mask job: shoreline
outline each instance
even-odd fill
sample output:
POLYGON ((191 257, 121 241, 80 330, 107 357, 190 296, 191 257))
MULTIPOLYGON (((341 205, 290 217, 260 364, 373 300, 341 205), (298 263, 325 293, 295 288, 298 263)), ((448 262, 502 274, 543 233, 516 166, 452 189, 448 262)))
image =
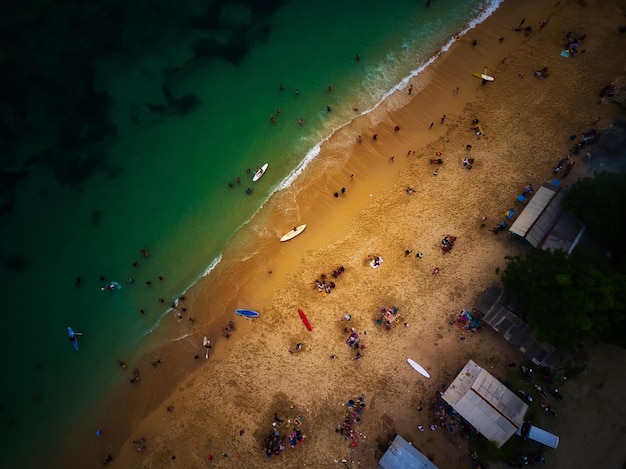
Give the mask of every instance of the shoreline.
MULTIPOLYGON (((108 440, 110 451, 115 451, 128 441, 125 429, 137 427, 150 430, 149 443, 158 436, 160 426, 181 427, 173 421, 185 413, 184 404, 177 404, 176 414, 164 415, 158 408, 168 402, 191 400, 190 393, 206 378, 227 370, 234 363, 232 356, 240 346, 246 352, 259 351, 253 337, 271 326, 282 330, 295 340, 314 341, 316 347, 324 348, 319 338, 309 339, 295 319, 284 325, 275 312, 295 312, 294 296, 301 299, 314 325, 314 336, 324 322, 341 316, 341 305, 335 303, 335 295, 349 305, 356 301, 334 292, 325 300, 310 292, 303 294, 318 272, 332 270, 338 262, 347 263, 347 277, 338 281, 338 288, 358 293, 361 281, 370 287, 370 293, 387 299, 390 295, 372 280, 372 273, 360 262, 370 252, 381 252, 388 266, 403 262, 401 253, 417 238, 436 241, 444 229, 460 234, 481 254, 488 258, 492 249, 508 251, 519 247, 497 237, 485 243, 476 227, 481 216, 507 209, 497 200, 489 200, 469 214, 471 227, 436 216, 430 220, 430 231, 417 234, 404 233, 395 226, 388 228, 365 216, 364 212, 395 214, 402 208, 432 201, 437 196, 449 202, 441 191, 443 184, 452 192, 463 191, 463 184, 483 182, 492 192, 500 185, 515 191, 518 183, 535 175, 527 173, 506 178, 496 183, 475 176, 490 163, 486 147, 472 173, 459 173, 453 161, 463 154, 460 148, 451 149, 450 135, 467 125, 466 111, 477 101, 488 99, 487 94, 507 95, 505 90, 477 87, 468 61, 458 57, 469 52, 477 54, 475 60, 497 70, 497 86, 512 60, 502 63, 502 55, 522 47, 526 38, 522 33, 507 39, 496 54, 482 49, 484 43, 497 48, 498 31, 514 17, 517 25, 520 12, 532 9, 539 1, 520 7, 509 1, 500 6, 497 12, 469 33, 480 44, 476 49, 464 41, 458 41, 426 71, 419 81, 426 82, 409 103, 396 111, 381 110, 381 121, 374 130, 369 129, 368 116, 361 116, 341 131, 345 134, 378 132, 377 143, 366 137, 362 144, 354 144, 345 156, 332 154, 341 136, 335 136, 323 145, 321 154, 315 158, 291 188, 273 195, 247 229, 239 232, 223 255, 223 262, 189 292, 187 302, 196 319, 192 335, 201 339, 204 329, 218 328, 233 315, 225 313, 210 323, 203 322, 200 310, 233 311, 237 306, 261 310, 263 324, 237 321, 238 330, 232 341, 215 340, 214 354, 206 365, 188 375, 169 368, 169 363, 191 355, 196 348, 191 344, 183 351, 167 351, 163 367, 156 372, 150 384, 153 389, 148 392, 148 401, 141 404, 146 419, 140 424, 137 418, 129 423, 121 420, 106 428, 120 428, 119 437, 108 440), (274 235, 285 231, 298 220, 310 224, 306 233, 292 242, 278 246, 274 235), (389 187, 402 193, 405 184, 416 184, 411 175, 417 171, 425 182, 409 201, 398 198, 389 187), (446 163, 437 179, 431 177, 431 168, 425 161, 441 146, 446 163), (252 246, 256 255, 236 266, 231 259, 252 246), (344 248, 355 233, 362 233, 362 247, 356 251, 344 248), (332 299, 332 316, 319 313, 317 302, 332 299), (447 112, 447 122, 429 131, 428 122, 447 112), (343 185, 348 188, 346 196, 337 201, 331 194, 343 185), (368 232, 372 226, 388 235, 387 242, 368 232), (258 239, 252 233, 258 227, 267 229, 267 236, 258 239), (350 252, 354 259, 338 259, 334 251, 350 252), (407 150, 417 150, 418 157, 405 156, 407 150), (461 88, 458 94, 451 93, 455 83, 461 88), (183 389, 171 394, 169 390, 180 385, 183 389), (402 128, 397 134, 392 131, 395 124, 402 128), (286 284, 287 292, 278 293, 286 284), (455 77, 463 72, 462 81, 455 77), (394 155, 393 164, 387 159, 394 155)), ((456 304, 460 298, 474 298, 486 279, 495 277, 484 267, 454 295, 456 304)), ((485 138, 472 152, 485 142, 489 145, 498 125, 490 121, 485 138)), ((556 156, 552 155, 533 168, 536 174, 549 168, 556 156)), ((114 466, 135 457, 125 445, 114 466)), ((301 407, 305 407, 296 390, 288 386, 291 400, 301 407)), ((145 395, 132 397, 124 406, 130 411, 145 395)), ((493 259, 486 262, 493 272, 503 259, 493 259)), ((442 277, 454 266, 442 259, 442 277)), ((432 266, 422 263, 417 274, 423 276, 432 266)), ((374 328, 366 319, 370 313, 363 313, 362 327, 374 328)), ((264 335, 264 347, 274 348, 273 340, 264 335)), ((543 16, 541 11, 527 21, 538 23, 543 16)), ((432 276, 422 280, 437 290, 432 276)), ((395 292, 407 305, 412 302, 399 291, 395 292)), ((554 142, 551 149, 564 149, 563 142, 554 142)), ((162 320, 163 328, 177 328, 166 323, 171 315, 162 320)), ((450 305, 450 298, 440 297, 441 304, 450 305)), ((404 266, 397 269, 415 276, 404 266)), ((287 349, 283 342, 275 351, 287 349)), ((431 317, 427 324, 436 326, 431 317)), ((425 365, 435 367, 433 360, 425 365)), ((247 363, 245 369, 255 372, 247 363)), ((546 14, 552 8, 545 5, 546 14)), ((166 338, 167 331, 159 331, 166 338)), ((419 306, 429 310, 425 303, 419 306)))

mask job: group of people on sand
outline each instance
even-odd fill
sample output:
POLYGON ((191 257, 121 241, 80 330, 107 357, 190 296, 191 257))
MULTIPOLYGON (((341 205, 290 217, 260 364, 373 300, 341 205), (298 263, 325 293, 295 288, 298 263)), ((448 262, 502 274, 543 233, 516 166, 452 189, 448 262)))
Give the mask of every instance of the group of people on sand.
MULTIPOLYGON (((331 293, 331 292, 336 286, 335 282, 328 279, 326 274, 322 273, 319 278, 315 280, 314 284, 314 288, 320 293, 324 296, 331 293)), ((337 269, 334 269, 331 275, 332 279, 336 279, 339 277, 345 272, 345 268, 343 266, 339 266, 337 269)))
MULTIPOLYGON (((573 143, 573 148, 568 151, 568 155, 558 161, 552 172, 553 175, 561 174, 561 180, 568 176, 575 165, 575 161, 573 159, 573 155, 579 155, 581 151, 588 145, 597 142, 598 138, 598 134, 596 129, 592 127, 589 131, 583 132, 581 137, 578 142, 574 143, 573 142, 579 137, 575 134, 570 135, 568 140, 573 143)), ((495 235, 507 229, 509 225, 506 220, 502 220, 491 230, 495 235)), ((530 183, 523 187, 522 192, 522 196, 531 196, 534 192, 534 185, 530 183)), ((513 209, 509 209, 505 212, 507 219, 511 219, 514 215, 513 209)), ((599 116, 594 120, 594 126, 602 118, 599 116)), ((518 195, 518 200, 524 204, 525 199, 520 199, 518 195)), ((583 161, 588 157, 584 156, 583 161)))
MULTIPOLYGON (((277 411, 274 414, 274 420, 272 424, 273 428, 272 433, 263 440, 263 450, 267 457, 277 456, 286 449, 285 441, 285 437, 280 434, 278 427, 282 426, 285 421, 278 416, 277 411)), ((287 420, 288 424, 293 424, 293 430, 287 438, 287 441, 291 448, 296 448, 299 444, 303 442, 306 437, 299 428, 305 418, 301 417, 295 417, 297 418, 287 420)))
POLYGON ((352 360, 357 360, 361 359, 364 355, 360 352, 365 349, 365 345, 361 341, 360 335, 355 328, 344 328, 344 333, 348 333, 349 335, 345 342, 352 349, 356 350, 356 353, 352 360))
MULTIPOLYGON (((399 314, 399 308, 395 306, 390 307, 382 306, 380 309, 380 316, 376 320, 376 325, 384 325, 387 330, 390 330, 392 325, 401 321, 399 314)), ((407 325, 407 323, 404 324, 407 325)))
POLYGON ((535 77, 538 79, 543 79, 548 78, 549 74, 548 71, 548 67, 542 67, 542 68, 535 71, 535 77))
POLYGON ((442 253, 446 253, 450 251, 453 247, 455 243, 457 238, 456 236, 446 235, 441 241, 441 245, 442 253))
POLYGON ((565 43, 563 50, 566 51, 569 57, 575 57, 580 53, 584 53, 586 49, 579 49, 582 42, 586 37, 586 34, 584 34, 579 37, 578 38, 572 35, 572 32, 566 32, 564 39, 565 43))
POLYGON ((142 437, 140 438, 131 442, 136 446, 136 450, 138 453, 142 453, 146 451, 146 449, 145 442, 146 442, 145 438, 142 437))
POLYGON ((270 457, 281 455, 279 454, 286 449, 284 436, 281 436, 280 432, 275 428, 272 433, 265 438, 263 442, 263 451, 269 459, 270 457))
MULTIPOLYGON (((458 315, 456 319, 456 323, 460 325, 464 330, 474 333, 475 332, 482 327, 482 319, 481 321, 482 314, 475 309, 470 312, 470 311, 463 309, 458 315)), ((454 324, 454 321, 451 322, 454 324)))
POLYGON ((290 347, 288 350, 290 354, 298 353, 304 349, 304 344, 300 342, 299 342, 294 346, 296 347, 290 347))
POLYGON ((379 266, 382 262, 383 261, 381 256, 377 254, 369 254, 366 258, 366 262, 370 263, 371 266, 375 268, 379 266))
POLYGON ((131 384, 136 384, 140 382, 141 380, 140 372, 138 369, 134 369, 130 381, 131 384))
POLYGON ((345 195, 346 191, 346 187, 342 187, 339 191, 334 192, 333 195, 336 198, 338 198, 340 194, 343 195, 345 195))
MULTIPOLYGON (((186 296, 180 296, 177 301, 174 301, 171 306, 173 312, 174 312, 175 316, 180 323, 184 317, 187 312, 187 307, 181 304, 186 300, 186 296)), ((187 318, 189 322, 194 323, 195 319, 191 316, 187 318)))
POLYGON ((229 321, 227 325, 222 328, 221 332, 222 336, 228 339, 231 337, 233 331, 235 331, 235 325, 233 320, 229 321))
POLYGON ((360 438, 361 434, 354 426, 361 423, 361 416, 366 408, 365 400, 365 396, 361 395, 358 399, 351 399, 346 402, 345 407, 346 408, 343 420, 336 427, 335 432, 343 437, 344 440, 352 439, 351 447, 357 447, 357 440, 360 438))

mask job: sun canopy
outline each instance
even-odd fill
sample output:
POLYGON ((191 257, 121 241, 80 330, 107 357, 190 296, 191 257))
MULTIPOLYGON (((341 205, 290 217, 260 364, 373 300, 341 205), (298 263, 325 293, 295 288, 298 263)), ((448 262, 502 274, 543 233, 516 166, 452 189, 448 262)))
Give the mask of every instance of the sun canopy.
POLYGON ((563 195, 559 188, 549 184, 543 184, 527 204, 521 213, 510 228, 510 232, 518 236, 527 240, 533 247, 537 247, 543 240, 547 234, 562 214, 563 210, 560 203, 563 195))
POLYGON ((523 423, 528 406, 510 390, 489 373, 470 359, 441 397, 449 404, 466 420, 477 430, 490 441, 495 442, 499 448, 512 436, 523 423))

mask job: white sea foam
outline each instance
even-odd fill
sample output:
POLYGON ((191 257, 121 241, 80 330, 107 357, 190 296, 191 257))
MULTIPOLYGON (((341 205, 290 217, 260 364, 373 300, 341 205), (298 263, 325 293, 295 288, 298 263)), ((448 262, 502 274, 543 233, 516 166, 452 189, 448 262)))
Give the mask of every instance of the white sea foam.
MULTIPOLYGON (((373 106, 360 112, 357 116, 349 120, 338 127, 331 129, 330 133, 308 151, 303 159, 298 165, 278 186, 276 191, 287 189, 304 171, 309 164, 319 155, 322 145, 326 142, 337 132, 348 126, 354 119, 371 113, 386 102, 390 96, 406 87, 410 80, 421 73, 444 53, 448 51, 457 39, 452 36, 436 53, 402 79, 395 85, 386 91, 381 90, 380 84, 385 83, 385 78, 390 72, 387 64, 396 62, 395 57, 390 52, 385 63, 373 68, 376 73, 367 75, 365 88, 370 97, 381 96, 373 106)), ((503 0, 487 0, 484 6, 474 19, 470 20, 465 28, 459 32, 457 36, 462 37, 479 24, 483 22, 497 10, 503 0)), ((403 46, 403 49, 408 49, 408 44, 403 46)))
MULTIPOLYGON (((391 74, 391 69, 398 61, 394 53, 387 54, 386 61, 370 69, 364 80, 362 93, 366 94, 371 99, 379 99, 369 108, 361 111, 353 117, 333 128, 326 131, 325 135, 307 151, 304 157, 292 171, 268 194, 255 212, 234 231, 236 232, 248 224, 264 206, 275 193, 289 188, 320 153, 322 145, 329 141, 335 134, 350 125, 350 123, 361 116, 372 115, 381 106, 389 102, 392 95, 400 90, 404 90, 410 81, 419 75, 431 65, 443 54, 448 51, 457 38, 451 37, 439 48, 436 53, 423 62, 393 86, 385 91, 383 88, 388 81, 391 74)), ((497 10, 503 0, 486 0, 484 5, 474 18, 470 20, 462 30, 457 33, 459 37, 463 37, 476 26, 483 22, 497 10)), ((202 278, 210 274, 222 260, 221 254, 204 269, 201 275, 192 282, 187 289, 191 288, 195 284, 202 278)), ((410 54, 410 44, 404 43, 400 49, 406 54, 410 54)), ((158 325, 160 319, 147 333, 152 332, 158 325)), ((353 139, 346 139, 345 143, 352 145, 353 139)), ((376 120, 372 119, 370 125, 376 125, 376 120)))

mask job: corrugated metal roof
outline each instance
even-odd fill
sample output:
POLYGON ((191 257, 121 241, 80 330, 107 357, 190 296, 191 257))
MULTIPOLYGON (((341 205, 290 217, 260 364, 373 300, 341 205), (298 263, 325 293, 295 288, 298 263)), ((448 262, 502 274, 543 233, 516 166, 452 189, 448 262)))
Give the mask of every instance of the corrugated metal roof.
POLYGON ((487 288, 479 300, 476 309, 483 314, 482 320, 497 331, 508 341, 516 347, 535 364, 555 368, 560 362, 563 353, 552 345, 537 343, 532 329, 515 313, 519 311, 519 306, 514 302, 495 284, 487 288))
POLYGON ((570 254, 576 246, 586 228, 569 212, 564 212, 542 242, 539 247, 544 250, 549 249, 553 250, 558 249, 562 250, 570 254))
POLYGON ((414 447, 407 441, 398 434, 379 462, 379 469, 439 469, 427 457, 414 447))
MULTIPOLYGON (((523 238, 525 238, 535 223, 553 199, 559 190, 559 188, 547 183, 540 187, 513 224, 509 231, 523 238)), ((557 207, 561 207, 559 203, 557 207)), ((548 229, 552 227, 551 225, 548 229)))
POLYGON ((527 233, 525 239, 534 247, 538 247, 542 242, 561 216, 564 211, 561 205, 561 201, 564 196, 564 192, 560 191, 553 197, 527 233))
POLYGON ((491 441, 495 441, 500 448, 517 430, 523 423, 523 419, 528 409, 527 405, 510 390, 489 373, 474 362, 470 360, 441 397, 449 404, 466 420, 484 436, 491 441))

